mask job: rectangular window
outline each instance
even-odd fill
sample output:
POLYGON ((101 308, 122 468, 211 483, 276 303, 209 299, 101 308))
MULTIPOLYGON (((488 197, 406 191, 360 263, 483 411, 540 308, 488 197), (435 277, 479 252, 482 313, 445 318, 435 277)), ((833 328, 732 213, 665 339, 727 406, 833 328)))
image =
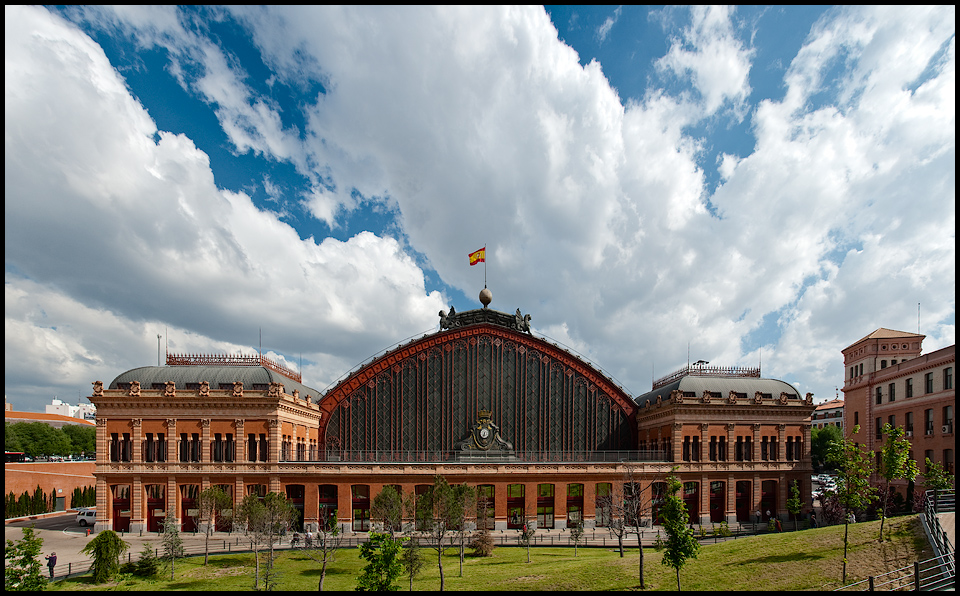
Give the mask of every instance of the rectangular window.
POLYGON ((924 412, 924 419, 925 435, 933 435, 933 409, 925 409, 924 412))
POLYGON ((253 462, 257 461, 257 444, 256 435, 251 433, 252 434, 248 434, 248 461, 253 462))
POLYGON ((953 388, 952 385, 952 367, 948 367, 944 369, 944 390, 948 390, 953 388))
POLYGON ((178 452, 179 462, 190 462, 190 455, 188 433, 180 433, 179 454, 178 452))
POLYGON ((908 433, 912 435, 913 429, 913 412, 907 412, 905 415, 905 428, 904 430, 908 433))
POLYGON ((882 388, 878 386, 875 390, 875 404, 878 405, 882 404, 882 388))
POLYGON ((896 398, 895 393, 895 387, 896 387, 895 383, 890 383, 888 387, 889 396, 888 397, 888 402, 894 402, 896 398))
POLYGON ((925 394, 933 393, 934 389, 933 388, 933 373, 925 373, 925 394))
POLYGON ((908 377, 905 381, 905 398, 909 398, 913 397, 913 379, 908 377))

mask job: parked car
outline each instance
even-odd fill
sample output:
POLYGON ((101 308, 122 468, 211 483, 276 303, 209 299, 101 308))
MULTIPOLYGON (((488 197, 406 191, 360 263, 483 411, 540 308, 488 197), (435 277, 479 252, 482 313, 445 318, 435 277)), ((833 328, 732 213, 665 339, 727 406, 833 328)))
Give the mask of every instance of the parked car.
POLYGON ((92 509, 83 509, 78 511, 77 516, 77 520, 78 524, 82 527, 91 526, 95 525, 96 515, 96 511, 92 509))

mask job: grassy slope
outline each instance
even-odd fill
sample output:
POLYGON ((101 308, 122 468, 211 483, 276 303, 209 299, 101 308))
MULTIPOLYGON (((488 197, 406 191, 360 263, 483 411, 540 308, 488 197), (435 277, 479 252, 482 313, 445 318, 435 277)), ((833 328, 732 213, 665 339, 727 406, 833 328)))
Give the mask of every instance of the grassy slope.
MULTIPOLYGON (((681 587, 685 590, 823 590, 840 586, 844 526, 743 538, 701 548, 698 559, 689 561, 681 572, 681 587)), ((580 548, 578 558, 570 548, 532 547, 529 565, 524 548, 497 548, 491 558, 465 558, 464 577, 458 577, 459 562, 453 553, 443 559, 446 590, 637 590, 638 558, 636 548, 630 549, 622 560, 613 548, 580 548)), ((848 556, 848 583, 900 567, 930 556, 916 516, 887 520, 892 532, 882 544, 877 541, 879 522, 860 523, 850 526, 850 552, 848 556)), ((251 590, 254 563, 251 554, 211 556, 211 564, 204 569, 201 556, 178 563, 176 581, 128 579, 106 586, 91 586, 85 577, 57 584, 59 589, 176 590, 251 590)), ((278 590, 316 590, 319 576, 316 564, 299 554, 286 552, 279 559, 282 572, 278 590)), ((362 564, 355 549, 340 552, 337 562, 328 567, 325 590, 353 590, 362 564)), ((676 590, 676 578, 672 569, 661 565, 661 554, 645 549, 646 589, 676 590)), ((414 583, 414 590, 439 590, 439 576, 435 552, 424 548, 429 563, 414 583)), ((404 591, 408 587, 406 577, 396 582, 404 591)))

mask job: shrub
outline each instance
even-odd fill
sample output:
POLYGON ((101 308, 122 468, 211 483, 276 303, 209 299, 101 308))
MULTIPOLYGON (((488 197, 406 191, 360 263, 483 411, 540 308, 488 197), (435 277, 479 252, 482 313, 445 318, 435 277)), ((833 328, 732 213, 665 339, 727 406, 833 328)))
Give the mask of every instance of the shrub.
POLYGON ((468 547, 473 550, 473 555, 485 557, 492 555, 495 545, 494 541, 488 530, 484 529, 476 532, 472 537, 468 547))

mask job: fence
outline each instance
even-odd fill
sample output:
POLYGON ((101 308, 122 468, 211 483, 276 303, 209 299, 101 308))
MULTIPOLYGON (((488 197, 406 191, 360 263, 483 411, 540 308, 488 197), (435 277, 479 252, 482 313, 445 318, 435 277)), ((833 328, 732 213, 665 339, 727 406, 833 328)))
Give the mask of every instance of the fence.
POLYGON ((884 591, 905 590, 937 590, 953 588, 955 581, 955 548, 941 525, 938 517, 939 513, 955 512, 955 490, 927 490, 924 497, 924 509, 920 516, 925 531, 937 556, 876 576, 871 576, 864 580, 838 588, 845 591, 852 590, 884 591))
POLYGON ((925 591, 940 590, 953 587, 955 580, 955 552, 922 561, 918 561, 910 565, 876 576, 871 576, 864 580, 838 588, 836 591, 875 591, 879 590, 888 591, 906 590, 925 591))

